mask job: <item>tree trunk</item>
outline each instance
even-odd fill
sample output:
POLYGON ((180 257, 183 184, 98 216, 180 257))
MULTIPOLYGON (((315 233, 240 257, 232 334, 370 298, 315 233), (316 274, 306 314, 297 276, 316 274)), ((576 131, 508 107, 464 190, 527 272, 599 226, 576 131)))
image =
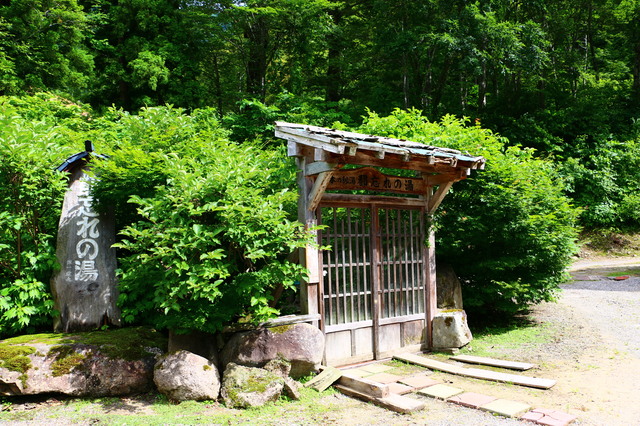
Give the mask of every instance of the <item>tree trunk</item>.
POLYGON ((248 41, 249 45, 249 55, 247 60, 246 77, 248 93, 253 96, 262 101, 264 100, 266 93, 266 78, 268 58, 269 38, 269 31, 267 19, 263 16, 258 16, 255 21, 249 24, 245 31, 245 37, 248 41))

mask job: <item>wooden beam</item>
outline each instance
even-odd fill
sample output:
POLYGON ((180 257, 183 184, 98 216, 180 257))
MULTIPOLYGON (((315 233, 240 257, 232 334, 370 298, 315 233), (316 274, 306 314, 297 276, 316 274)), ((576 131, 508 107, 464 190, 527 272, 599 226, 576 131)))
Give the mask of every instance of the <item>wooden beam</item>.
POLYGON ((407 157, 403 154, 397 154, 386 152, 385 159, 377 158, 374 152, 361 150, 359 149, 356 156, 352 156, 330 152, 327 153, 326 161, 344 164, 391 168, 409 170, 414 170, 427 173, 447 173, 456 172, 464 168, 472 168, 474 163, 462 161, 455 167, 452 167, 448 157, 444 158, 439 158, 431 156, 424 156, 412 155, 409 161, 405 161, 407 157), (432 159, 432 163, 427 162, 428 157, 432 159))
POLYGON ((329 152, 344 154, 346 142, 342 142, 332 138, 321 135, 315 134, 311 138, 306 132, 302 130, 291 129, 281 130, 276 129, 275 134, 276 137, 297 142, 297 143, 322 149, 329 152))
POLYGON ((305 176, 311 176, 319 174, 323 172, 331 171, 336 170, 343 167, 337 163, 330 163, 322 161, 317 161, 305 165, 305 176))
POLYGON ((288 142, 287 140, 287 155, 290 157, 299 157, 303 155, 302 151, 300 148, 299 144, 293 141, 289 140, 288 142))
POLYGON ((425 206, 425 200, 420 198, 397 197, 354 194, 343 194, 325 193, 322 197, 321 204, 326 203, 361 204, 390 205, 397 206, 401 206, 409 208, 420 208, 425 206))
POLYGON ((326 153, 323 149, 319 148, 315 148, 314 151, 314 156, 313 158, 314 162, 323 161, 327 160, 326 159, 326 153))
POLYGON ((308 203, 308 210, 313 211, 317 208, 328 185, 331 177, 334 172, 333 171, 321 172, 316 179, 309 195, 308 203))
POLYGON ((342 374, 337 383, 373 397, 377 397, 380 398, 389 396, 389 389, 388 385, 381 384, 368 379, 349 375, 349 370, 342 370, 342 374))
POLYGON ((429 201, 427 213, 430 215, 434 214, 438 207, 440 205, 453 183, 454 182, 450 181, 440 185, 436 191, 432 196, 429 201))
POLYGON ((423 173, 422 176, 425 181, 427 186, 437 186, 443 184, 447 182, 456 182, 464 179, 467 175, 461 175, 461 173, 457 171, 453 171, 455 172, 447 173, 433 174, 423 173))

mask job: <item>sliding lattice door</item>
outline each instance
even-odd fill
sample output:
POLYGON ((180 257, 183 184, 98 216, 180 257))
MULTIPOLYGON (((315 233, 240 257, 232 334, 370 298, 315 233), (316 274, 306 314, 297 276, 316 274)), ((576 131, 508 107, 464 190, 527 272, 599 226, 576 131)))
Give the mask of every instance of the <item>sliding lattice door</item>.
POLYGON ((322 325, 327 337, 326 361, 330 364, 342 364, 381 357, 400 349, 416 349, 424 340, 425 316, 425 248, 426 234, 423 210, 412 210, 374 207, 356 208, 331 206, 321 208, 319 214, 320 223, 324 226, 319 235, 322 247, 322 274, 321 303, 322 325))

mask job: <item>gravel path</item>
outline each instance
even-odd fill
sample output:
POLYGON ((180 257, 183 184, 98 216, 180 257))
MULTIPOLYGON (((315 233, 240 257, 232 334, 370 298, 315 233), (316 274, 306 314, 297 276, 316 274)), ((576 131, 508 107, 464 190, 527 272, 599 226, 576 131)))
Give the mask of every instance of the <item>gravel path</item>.
MULTIPOLYGON (((635 276, 619 281, 606 277, 621 268, 599 268, 574 272, 574 277, 578 280, 562 286, 563 292, 560 302, 573 308, 587 319, 612 346, 635 357, 640 359, 640 277, 635 276)), ((627 265, 625 269, 640 269, 637 265, 632 266, 627 265)))

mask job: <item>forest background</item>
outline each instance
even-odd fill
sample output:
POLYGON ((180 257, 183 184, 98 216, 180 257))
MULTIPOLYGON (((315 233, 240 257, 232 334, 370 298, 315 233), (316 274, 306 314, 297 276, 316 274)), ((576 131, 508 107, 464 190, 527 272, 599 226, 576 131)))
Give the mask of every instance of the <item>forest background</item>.
POLYGON ((273 138, 273 122, 278 119, 407 138, 487 156, 487 171, 458 185, 446 200, 438 219, 440 256, 454 264, 463 278, 469 310, 513 312, 529 304, 551 299, 575 250, 578 230, 638 230, 640 216, 640 0, 495 1, 374 1, 283 0, 231 2, 148 0, 17 0, 0 2, 1 187, 0 232, 0 334, 11 334, 47 324, 53 312, 47 281, 55 264, 53 249, 64 180, 52 169, 90 139, 113 160, 96 167, 103 176, 94 191, 99 204, 115 208, 119 219, 121 304, 126 323, 149 321, 159 327, 180 328, 186 324, 210 332, 237 318, 261 319, 279 312, 272 290, 279 285, 293 289, 302 272, 286 259, 289 252, 307 241, 295 220, 295 171, 284 161, 283 142, 273 138))

